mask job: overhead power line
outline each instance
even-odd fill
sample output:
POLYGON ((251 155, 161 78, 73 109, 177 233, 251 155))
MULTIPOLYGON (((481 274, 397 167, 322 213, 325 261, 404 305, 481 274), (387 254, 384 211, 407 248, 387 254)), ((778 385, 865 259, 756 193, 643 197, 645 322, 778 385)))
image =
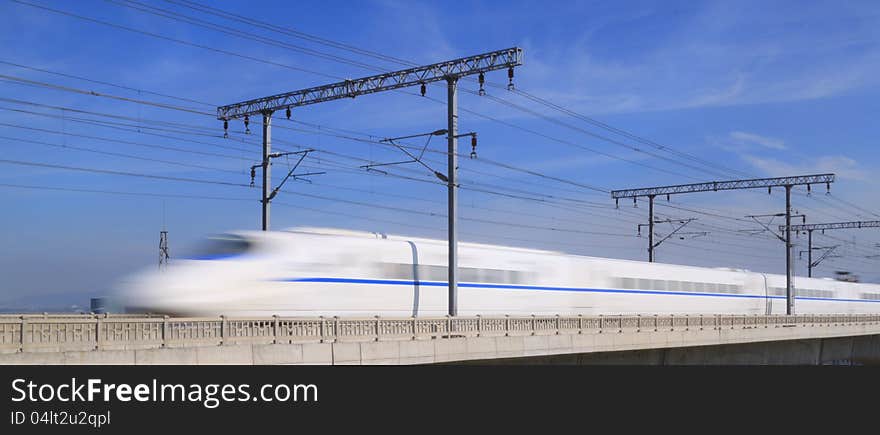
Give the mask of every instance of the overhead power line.
MULTIPOLYGON (((143 34, 154 37, 196 47, 251 60, 282 67, 292 69, 341 80, 344 78, 283 64, 268 60, 256 58, 251 56, 219 49, 172 38, 123 26, 63 11, 34 4, 19 0, 10 0, 18 3, 35 7, 56 13, 96 23, 134 32, 143 34)), ((494 121, 498 121, 497 119, 483 115, 483 117, 494 121)), ((670 172, 671 174, 680 176, 683 174, 670 172)), ((647 166, 653 169, 657 169, 652 166, 647 166)), ((667 172, 666 170, 658 169, 663 172, 667 172)), ((470 92, 475 92, 473 91, 464 90, 470 92)), ((642 163, 641 166, 646 166, 642 163)))
POLYGON ((152 37, 183 45, 185 45, 249 60, 273 65, 284 68, 308 73, 334 79, 339 79, 339 77, 304 68, 283 64, 276 62, 212 47, 178 39, 117 24, 112 23, 40 5, 20 0, 10 0, 10 1, 55 13, 106 26, 152 37))
MULTIPOLYGON (((185 7, 193 10, 293 37, 307 40, 331 47, 402 65, 411 66, 417 65, 410 61, 363 49, 350 45, 272 24, 194 2, 186 1, 169 1, 170 3, 185 7)), ((529 93, 514 88, 515 93, 535 102, 616 134, 677 156, 686 158, 697 163, 722 170, 742 173, 717 164, 657 143, 626 131, 609 125, 529 93)), ((358 66, 374 70, 383 69, 373 65, 359 63, 358 66)), ((496 101, 522 109, 522 108, 501 98, 495 97, 496 101)), ((488 84, 500 89, 507 86, 490 83, 488 84)), ((179 17, 184 16, 171 12, 179 17)), ((604 137, 598 137, 604 140, 609 139, 604 137)), ((325 53, 316 52, 321 56, 325 53)))
MULTIPOLYGON (((697 210, 695 212, 709 216, 712 216, 722 218, 731 218, 728 216, 721 215, 710 213, 708 213, 697 210)), ((353 138, 345 136, 342 137, 344 138, 366 142, 380 143, 374 139, 366 140, 357 138, 353 138)), ((531 200, 533 198, 521 198, 517 195, 501 195, 519 199, 527 199, 531 200)), ((522 172, 530 173, 535 171, 526 170, 522 172)), ((676 206, 662 204, 660 205, 669 206, 676 208, 676 206)), ((211 144, 210 145, 223 147, 225 146, 211 144)), ((164 135, 157 135, 163 137, 171 137, 164 135)), ((518 170, 523 170, 520 168, 512 168, 518 170)), ((563 182, 568 181, 563 179, 558 179, 563 181, 563 182)), ((499 194, 496 192, 490 192, 488 193, 499 194)), ((314 125, 318 128, 323 127, 321 126, 314 125)), ((211 135, 212 137, 216 137, 218 135, 211 135)), ((138 129, 142 128, 142 126, 138 126, 138 129)), ((553 177, 555 180, 559 177, 553 177)), ((140 134, 144 132, 138 131, 140 134)), ((601 189, 602 191, 606 191, 605 189, 601 189)), ((543 203, 547 201, 541 200, 543 203)), ((694 210, 687 209, 687 210, 694 211, 694 210)), ((481 159, 484 161, 487 159, 481 159)), ((408 176, 403 178, 409 178, 408 176)), ((730 219, 736 219, 735 217, 730 219)), ((208 116, 207 112, 205 115, 208 116)), ((164 122, 162 121, 156 121, 159 122, 164 122)), ((149 128, 154 128, 153 126, 149 128)), ((201 141, 197 143, 202 143, 201 141)), ((338 153, 335 154, 338 155, 338 153)), ((146 133, 149 134, 151 133, 146 133)), ((157 134, 152 134, 155 135, 157 134)), ((547 177, 550 178, 552 177, 547 177)), ((574 184, 576 183, 571 183, 574 184)))
POLYGON ((46 142, 0 135, 0 139, 8 140, 21 143, 27 143, 59 148, 68 149, 87 152, 112 156, 160 163, 192 168, 212 170, 239 174, 243 174, 243 171, 232 170, 223 168, 194 164, 184 163, 176 161, 152 158, 128 154, 102 150, 74 145, 50 143, 46 142))
POLYGON ((167 94, 130 87, 103 81, 86 78, 80 76, 58 72, 12 62, 0 60, 0 63, 24 69, 75 79, 103 85, 145 94, 186 102, 216 107, 217 105, 200 101, 167 94))
POLYGON ((227 182, 223 181, 213 180, 196 179, 184 177, 176 177, 121 171, 93 168, 77 167, 37 162, 6 159, 0 159, 0 163, 25 166, 42 167, 75 171, 124 176, 146 178, 194 183, 223 185, 241 187, 250 187, 246 184, 227 182))

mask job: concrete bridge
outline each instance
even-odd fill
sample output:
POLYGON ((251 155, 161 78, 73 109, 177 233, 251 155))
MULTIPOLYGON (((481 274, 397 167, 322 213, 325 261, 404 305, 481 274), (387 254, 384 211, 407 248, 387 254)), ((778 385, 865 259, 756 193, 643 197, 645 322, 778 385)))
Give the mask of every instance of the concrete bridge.
POLYGON ((880 315, 816 315, 639 315, 605 316, 533 316, 414 318, 179 318, 119 315, 0 315, 0 364, 431 364, 435 363, 688 364, 767 364, 880 363, 880 315))

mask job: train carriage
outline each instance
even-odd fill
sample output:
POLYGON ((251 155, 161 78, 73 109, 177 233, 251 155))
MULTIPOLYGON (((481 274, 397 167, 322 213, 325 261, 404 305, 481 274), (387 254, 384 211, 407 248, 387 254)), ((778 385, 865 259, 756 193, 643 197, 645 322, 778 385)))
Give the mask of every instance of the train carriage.
MULTIPOLYGON (((439 316, 447 314, 447 241, 321 228, 299 228, 274 232, 244 231, 217 237, 198 255, 176 261, 166 271, 150 271, 130 278, 123 285, 117 301, 129 310, 180 315, 279 316, 439 316)), ((709 268, 570 255, 558 252, 469 243, 459 243, 459 315, 599 314, 785 314, 785 276, 725 268, 709 268)), ((798 277, 795 281, 797 313, 870 313, 880 311, 880 285, 798 277)))

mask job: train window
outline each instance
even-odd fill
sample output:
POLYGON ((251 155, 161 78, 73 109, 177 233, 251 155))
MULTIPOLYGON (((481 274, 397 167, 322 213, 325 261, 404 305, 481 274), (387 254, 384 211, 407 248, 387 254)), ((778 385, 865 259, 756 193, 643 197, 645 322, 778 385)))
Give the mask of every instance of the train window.
POLYGON ((381 263, 380 266, 382 270, 382 277, 389 279, 413 279, 413 269, 412 265, 392 263, 381 263))
POLYGON ((194 250, 193 254, 185 256, 185 258, 195 260, 216 260, 234 257, 241 255, 248 251, 252 246, 251 242, 240 236, 230 234, 220 235, 221 236, 210 237, 194 250))
POLYGON ((667 287, 669 291, 681 291, 681 282, 677 281, 668 281, 667 283, 668 287, 667 287))
POLYGON ((480 282, 481 280, 480 273, 480 269, 468 268, 464 268, 460 267, 458 271, 459 271, 459 280, 467 282, 480 282))
POLYGON ((506 280, 505 271, 501 270, 493 269, 477 269, 481 272, 479 275, 477 282, 502 283, 508 282, 506 280))
MULTIPOLYGON (((412 264, 390 263, 381 263, 378 265, 383 278, 409 280, 417 279, 421 281, 447 281, 448 277, 447 266, 418 264, 415 277, 412 264)), ((459 280, 465 282, 498 283, 524 283, 529 276, 529 272, 495 269, 490 269, 459 267, 459 280)))
POLYGON ((861 296, 860 294, 861 299, 874 300, 880 300, 880 293, 861 293, 861 296))
POLYGON ((448 272, 446 266, 426 265, 418 265, 419 280, 438 281, 448 281, 448 272))
POLYGON ((624 289, 635 289, 636 287, 636 280, 633 278, 620 278, 620 287, 624 289))
POLYGON ((833 296, 833 292, 827 290, 807 289, 798 289, 798 296, 821 298, 830 298, 833 296))

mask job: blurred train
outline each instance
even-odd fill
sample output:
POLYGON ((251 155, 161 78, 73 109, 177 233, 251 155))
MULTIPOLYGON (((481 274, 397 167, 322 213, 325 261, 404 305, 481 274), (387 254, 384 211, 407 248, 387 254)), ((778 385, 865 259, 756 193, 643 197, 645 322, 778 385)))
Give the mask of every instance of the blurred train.
MULTIPOLYGON (((240 316, 442 316, 447 314, 447 241, 321 228, 298 228, 287 231, 242 231, 215 237, 195 256, 176 260, 164 271, 153 270, 131 278, 122 288, 117 300, 130 312, 146 312, 188 316, 217 315, 240 316)), ((459 243, 459 315, 602 314, 785 314, 785 276, 722 268, 707 268, 571 255, 558 252, 469 243, 459 243)), ((861 313, 880 312, 880 285, 813 278, 796 277, 796 313, 861 313)))

